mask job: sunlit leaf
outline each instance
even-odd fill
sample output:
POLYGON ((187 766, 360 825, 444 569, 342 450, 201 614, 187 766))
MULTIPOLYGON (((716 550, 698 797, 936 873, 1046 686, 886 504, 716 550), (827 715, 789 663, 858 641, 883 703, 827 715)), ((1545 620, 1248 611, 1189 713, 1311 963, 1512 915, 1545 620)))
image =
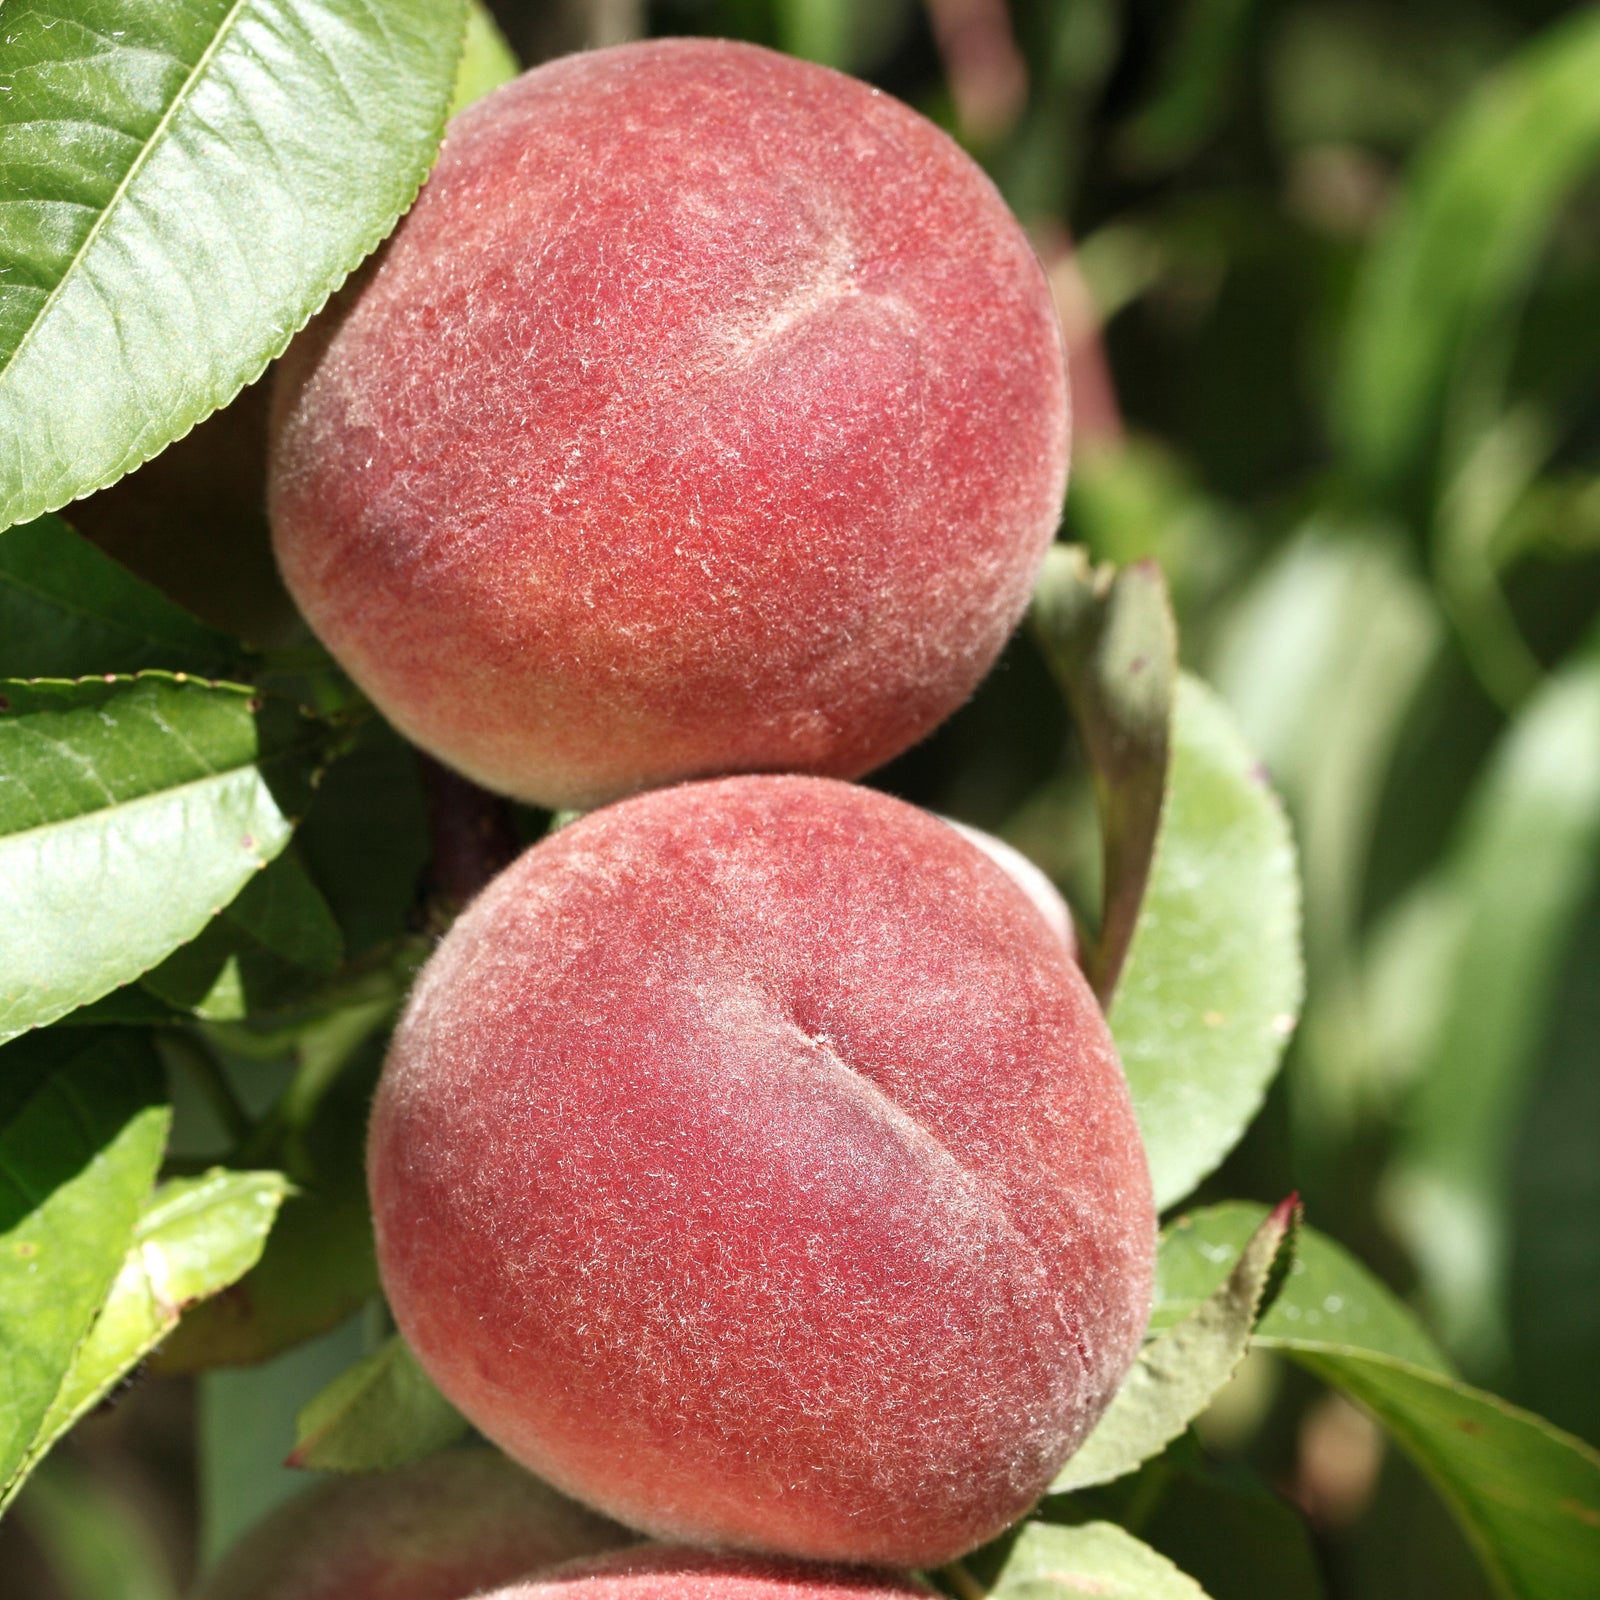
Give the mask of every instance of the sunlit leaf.
POLYGON ((1103 1418, 1054 1480, 1049 1491, 1055 1495, 1110 1481, 1132 1471, 1179 1436, 1234 1376, 1247 1351, 1263 1306, 1291 1268, 1300 1207, 1291 1197, 1265 1218, 1244 1248, 1224 1283, 1184 1317, 1146 1344, 1103 1418))
POLYGON ((1230 1151, 1260 1105, 1298 1015, 1303 983, 1299 938, 1299 893, 1294 847, 1281 805, 1222 704, 1196 680, 1180 677, 1173 725, 1171 767, 1150 878, 1109 1020, 1138 1114, 1158 1205, 1164 1208, 1188 1193, 1230 1151))
POLYGON ((196 934, 283 848, 310 797, 310 780, 327 749, 327 728, 286 703, 260 699, 245 689, 153 673, 107 680, 0 682, 0 900, 9 908, 0 928, 0 1039, 47 1023, 137 977, 196 934))
POLYGON ((144 1036, 107 1029, 49 1034, 17 1042, 0 1051, 0 1507, 14 1494, 80 1345, 119 1273, 162 1154, 169 1121, 159 1063, 144 1036))
POLYGON ((465 1433, 467 1424, 434 1386, 398 1334, 376 1352, 341 1375, 300 1413, 292 1465, 329 1471, 360 1472, 394 1468, 447 1446, 465 1433))
POLYGON ((468 0, 465 38, 449 108, 451 116, 517 75, 521 70, 515 54, 490 13, 480 0, 468 0))
POLYGON ((199 1178, 170 1181, 146 1200, 120 1270, 86 1339, 79 1347, 29 1451, 29 1461, 36 1460, 172 1330, 187 1307, 217 1292, 249 1269, 259 1254, 288 1185, 279 1173, 231 1172, 219 1169, 199 1178))
MULTIPOLYGON (((1329 1238, 1310 1228, 1298 1229, 1294 1260, 1277 1296, 1256 1327, 1254 1342, 1271 1348, 1328 1346, 1372 1350, 1450 1376, 1449 1363, 1412 1313, 1364 1267, 1329 1238)), ((1178 1218, 1163 1232, 1158 1260, 1155 1304, 1150 1327, 1157 1332, 1183 1322, 1235 1269, 1244 1248, 1266 1219, 1266 1207, 1237 1202, 1202 1208, 1178 1218)))
POLYGON ((1033 1523, 1024 1526, 991 1593, 1002 1600, 1066 1600, 1073 1596, 1098 1596, 1113 1600, 1206 1600, 1200 1586, 1165 1558, 1115 1523, 1092 1522, 1070 1527, 1033 1523))
POLYGON ((250 383, 411 202, 432 158, 449 98, 464 21, 458 0, 88 0, 7 0, 0 119, 6 154, 0 191, 0 527, 30 519, 109 482, 147 459, 250 383))

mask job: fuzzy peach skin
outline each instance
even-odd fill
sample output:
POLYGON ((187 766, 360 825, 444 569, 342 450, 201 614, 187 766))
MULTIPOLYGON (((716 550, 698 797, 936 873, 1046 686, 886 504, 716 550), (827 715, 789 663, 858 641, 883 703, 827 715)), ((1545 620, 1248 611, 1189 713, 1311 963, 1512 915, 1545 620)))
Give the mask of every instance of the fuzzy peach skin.
POLYGON ((1077 934, 1072 912, 1052 880, 1039 866, 1005 840, 973 826, 945 817, 946 822, 982 851, 1014 880, 1076 960, 1077 953, 1077 934))
POLYGON ((939 1600, 934 1591, 908 1578, 847 1568, 815 1566, 659 1546, 644 1546, 594 1561, 577 1561, 528 1582, 501 1589, 483 1600, 939 1600))
POLYGON ((549 1567, 635 1542, 637 1536, 567 1500, 490 1449, 462 1448, 443 1451, 413 1466, 386 1473, 325 1481, 294 1498, 260 1523, 234 1546, 197 1592, 195 1600, 455 1600, 549 1567))
POLYGON ((941 131, 897 101, 841 74, 742 43, 669 39, 596 51, 540 66, 453 121, 433 176, 365 282, 290 351, 279 382, 269 498, 276 551, 287 583, 317 634, 394 724, 437 757, 488 787, 550 806, 587 806, 643 787, 736 770, 804 770, 851 777, 884 762, 926 733, 970 694, 1020 617, 1061 506, 1069 445, 1064 353, 1046 281, 1022 232, 980 169, 941 131))
POLYGON ((395 1037, 375 1101, 367 1161, 383 1282, 400 1328, 441 1389, 487 1436, 565 1491, 650 1534, 702 1544, 904 1567, 934 1565, 986 1541, 1027 1510, 1100 1414, 1137 1350, 1150 1306, 1155 1224, 1144 1152, 1107 1028, 1068 950, 1009 876, 943 821, 885 796, 822 778, 750 776, 656 791, 589 815, 534 847, 483 891, 424 968, 395 1037))

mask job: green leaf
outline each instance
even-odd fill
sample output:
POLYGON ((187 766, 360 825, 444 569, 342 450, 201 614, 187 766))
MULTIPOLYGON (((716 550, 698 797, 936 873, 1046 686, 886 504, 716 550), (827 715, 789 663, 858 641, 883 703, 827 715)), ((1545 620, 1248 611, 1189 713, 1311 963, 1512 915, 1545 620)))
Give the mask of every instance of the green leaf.
POLYGON ((462 1437, 468 1424, 440 1394, 398 1334, 376 1352, 346 1371, 303 1409, 298 1418, 296 1447, 290 1459, 292 1465, 328 1471, 351 1472, 387 1470, 432 1453, 462 1437))
MULTIPOLYGON (((1367 1406, 1438 1486, 1504 1593, 1522 1600, 1577 1600, 1592 1593, 1594 1573, 1600 1572, 1600 1454, 1537 1417, 1452 1379, 1433 1342, 1382 1286, 1333 1243, 1305 1229, 1294 1266, 1276 1303, 1260 1322, 1256 1342, 1280 1350, 1367 1406)), ((1194 1213, 1166 1230, 1158 1263, 1156 1323, 1183 1313, 1231 1264, 1262 1208, 1229 1204, 1194 1213)))
POLYGON ((1536 1416, 1459 1382, 1371 1351, 1304 1350, 1297 1351, 1296 1360, 1366 1406, 1427 1474, 1455 1514, 1501 1593, 1519 1600, 1592 1600, 1600 1570, 1600 1453, 1536 1416))
POLYGON ((237 674, 248 653, 240 643, 204 625, 79 536, 58 517, 47 516, 0 533, 0 677, 73 677, 158 667, 211 677, 237 674))
POLYGON ((1116 989, 1145 893, 1163 801, 1177 668, 1177 631, 1159 567, 1143 561, 1117 571, 1107 566, 1092 568, 1081 547, 1054 546, 1048 554, 1035 591, 1032 616, 1046 657, 1060 682, 1093 773, 1103 839, 1103 906, 1097 938, 1084 953, 1086 970, 1103 1004, 1116 989))
POLYGON ((1448 1342, 1481 1361, 1503 1355, 1507 1241, 1504 1234, 1512 1143, 1532 1076, 1541 1063, 1549 1000, 1576 921, 1600 863, 1600 661, 1583 661, 1550 680, 1513 724, 1480 781, 1441 880, 1455 914, 1446 992, 1422 1057, 1417 1086, 1404 1121, 1395 1166, 1386 1183, 1386 1212, 1415 1255, 1448 1342))
POLYGON ((1024 1526, 991 1593, 999 1600, 1049 1600, 1078 1595, 1102 1596, 1107 1600, 1205 1600, 1204 1591, 1172 1563, 1113 1522, 1092 1522, 1070 1528, 1033 1522, 1024 1526))
POLYGON ((1281 805, 1220 701, 1186 674, 1179 681, 1172 735, 1171 767, 1151 871, 1123 974, 1107 1014, 1138 1114, 1158 1207, 1165 1208, 1186 1194, 1224 1158, 1253 1117, 1278 1066, 1304 992, 1299 937, 1299 891, 1293 842, 1281 805))
POLYGON ((160 1067, 146 1036, 114 1030, 72 1031, 31 1038, 0 1051, 0 1506, 14 1493, 79 1347, 116 1279, 162 1155, 169 1121, 160 1067))
POLYGON ((172 1373, 259 1362, 336 1326, 378 1291, 377 1269, 363 1158, 370 1095, 382 1059, 386 1025, 400 1000, 395 993, 329 1016, 297 1041, 298 1072, 247 1154, 252 1162, 283 1164, 298 1189, 284 1205, 259 1262, 233 1285, 194 1309, 154 1358, 157 1369, 172 1373))
POLYGON ((413 200, 438 144, 464 23, 458 0, 80 0, 65 12, 54 0, 7 0, 0 122, 7 157, 0 174, 0 528, 35 517, 115 479, 153 455, 254 380, 413 200))
POLYGON ((342 956, 342 936, 329 907, 293 854, 286 852, 249 880, 242 891, 199 935, 146 975, 143 985, 170 1004, 212 1021, 231 1021, 270 1011, 298 997, 335 972, 342 956))
POLYGON ((1443 630, 1430 595, 1402 556, 1402 530, 1383 524, 1353 525, 1316 518, 1298 532, 1232 606, 1213 655, 1212 681, 1237 717, 1245 737, 1272 773, 1294 815, 1305 883, 1305 943, 1315 975, 1289 1092, 1299 1148, 1326 1149, 1383 1095, 1389 1064, 1373 1038, 1352 950, 1357 942, 1376 808, 1403 727, 1425 673, 1437 656, 1443 630))
POLYGON ((1350 322, 1337 397, 1337 419, 1350 459, 1366 479, 1384 485, 1402 474, 1425 444, 1453 370, 1470 338, 1513 298, 1531 273, 1562 199, 1600 156, 1600 13, 1587 8, 1551 27, 1484 84, 1420 154, 1388 225, 1365 259, 1350 322))
POLYGON ((179 1591, 164 1550, 144 1507, 95 1474, 54 1461, 32 1477, 16 1505, 15 1515, 44 1553, 60 1583, 65 1600, 179 1600, 179 1591))
POLYGON ((1293 1196, 1278 1206, 1261 1224, 1245 1246, 1226 1281, 1180 1321, 1146 1344, 1102 1419, 1052 1483, 1049 1493, 1058 1494, 1111 1481, 1133 1471, 1176 1439, 1230 1381, 1243 1360, 1262 1309, 1285 1278, 1293 1258, 1301 1211, 1293 1196))
POLYGON ((468 0, 465 38, 449 108, 449 116, 454 115, 495 88, 517 76, 521 70, 518 60, 492 16, 480 0, 468 0))
MULTIPOLYGON (((1294 1261, 1276 1299, 1255 1328, 1255 1343, 1274 1348, 1358 1348, 1381 1353, 1448 1376, 1450 1364, 1412 1314, 1372 1274, 1332 1240, 1304 1226, 1298 1231, 1294 1261)), ((1151 1330, 1159 1331, 1183 1322, 1234 1270, 1248 1241, 1256 1234, 1268 1212, 1260 1205, 1238 1202, 1199 1209, 1179 1218, 1162 1232, 1151 1330)))
POLYGON ((286 843, 327 745, 327 728, 285 703, 259 699, 245 689, 153 673, 104 681, 0 683, 0 901, 12 908, 0 928, 0 1040, 45 1024, 139 976, 202 929, 286 843))
POLYGON ((200 1178, 169 1181, 146 1201, 115 1282, 86 1339, 79 1348, 29 1450, 28 1465, 38 1460, 78 1419, 91 1409, 177 1325, 180 1315, 190 1305, 218 1292, 247 1271, 258 1257, 288 1186, 281 1173, 214 1170, 200 1178))

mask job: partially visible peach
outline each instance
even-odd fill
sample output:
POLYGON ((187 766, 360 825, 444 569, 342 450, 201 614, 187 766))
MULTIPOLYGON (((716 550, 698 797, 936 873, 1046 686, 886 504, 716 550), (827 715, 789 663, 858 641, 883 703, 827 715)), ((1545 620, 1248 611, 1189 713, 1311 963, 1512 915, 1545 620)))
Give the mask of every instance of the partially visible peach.
POLYGON ((289 586, 315 631, 398 729, 484 786, 554 807, 581 807, 674 779, 734 771, 801 770, 851 777, 882 763, 930 731, 971 693, 1020 617, 1061 508, 1069 440, 1064 353, 1044 273, 985 175, 943 132, 899 102, 841 74, 750 45, 679 38, 584 53, 537 68, 461 113, 420 198, 360 287, 283 361, 270 487, 275 547, 289 586))
POLYGON ((323 1481, 280 1507, 236 1544, 197 1592, 196 1600, 456 1600, 544 1568, 632 1543, 637 1536, 572 1503, 491 1449, 458 1447, 393 1472, 323 1481))
POLYGON ((760 1559, 681 1548, 645 1545, 592 1561, 577 1561, 528 1581, 499 1590, 482 1600, 639 1600, 938 1600, 933 1590, 909 1578, 852 1568, 760 1559))
POLYGON ((1149 1178, 1126 1087, 1102 1016, 1062 940, 1006 873, 944 821, 876 792, 818 778, 754 776, 659 790, 593 813, 541 842, 491 884, 455 925, 421 975, 393 1042, 373 1110, 368 1166, 383 1283, 406 1339, 440 1387, 484 1433, 564 1490, 660 1537, 833 1560, 930 1567, 987 1541, 1027 1510, 1101 1413, 1136 1353, 1149 1308, 1155 1233, 1149 1178))
POLYGON ((945 817, 947 822, 1005 871, 1034 905, 1051 929, 1076 959, 1077 939, 1074 920, 1070 908, 1050 877, 1028 857, 1005 840, 976 827, 945 817))

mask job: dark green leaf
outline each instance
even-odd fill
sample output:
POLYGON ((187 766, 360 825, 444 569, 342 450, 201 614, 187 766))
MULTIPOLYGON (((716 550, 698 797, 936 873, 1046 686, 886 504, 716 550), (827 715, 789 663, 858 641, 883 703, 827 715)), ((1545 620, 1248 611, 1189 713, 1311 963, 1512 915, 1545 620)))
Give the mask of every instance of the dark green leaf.
POLYGON ((144 986, 172 1005, 211 1021, 231 1021, 269 1011, 305 994, 339 967, 343 938, 329 908, 293 854, 286 852, 249 880, 242 891, 198 936, 145 976, 144 986))
POLYGON ((1058 1494, 1107 1482, 1131 1472, 1178 1437, 1232 1378, 1246 1354, 1257 1319, 1290 1268, 1299 1221, 1299 1204, 1291 1197, 1269 1214, 1246 1244, 1225 1282, 1178 1322, 1146 1344, 1103 1418, 1053 1482, 1049 1493, 1058 1494))
POLYGON ((433 156, 450 93, 464 20, 459 0, 82 0, 65 11, 52 0, 7 0, 0 119, 7 149, 0 190, 0 526, 29 519, 109 482, 153 455, 253 380, 412 201, 433 156))
POLYGON ((1593 1600, 1600 1564, 1600 1454, 1536 1416, 1479 1390, 1392 1358, 1367 1351, 1328 1350, 1298 1350, 1295 1359, 1368 1407, 1439 1488, 1501 1591, 1517 1600, 1593 1600))
POLYGON ((260 1261, 243 1277, 187 1315, 154 1359, 160 1371, 183 1371, 258 1362, 335 1327, 377 1292, 378 1280, 363 1158, 369 1098, 381 1059, 385 1027, 399 1000, 395 994, 332 1015, 298 1039, 298 1070, 263 1132, 270 1137, 249 1151, 249 1160, 283 1164, 298 1188, 284 1204, 260 1261))
POLYGON ((1281 805, 1222 704, 1196 680, 1182 675, 1178 684, 1168 785, 1150 878, 1109 1019, 1138 1113, 1158 1205, 1164 1208, 1188 1193, 1231 1149, 1258 1108, 1294 1026, 1304 988, 1299 939, 1299 893, 1294 847, 1281 805))
POLYGON ((45 1024, 139 976, 203 928, 284 845, 309 798, 309 784, 328 744, 326 728, 285 703, 260 700, 244 689, 146 673, 137 677, 71 682, 0 682, 0 899, 11 909, 0 929, 0 1039, 45 1024))
POLYGON ((1109 567, 1092 568, 1082 548, 1057 546, 1050 550, 1034 594, 1033 619, 1046 656, 1061 684, 1093 772, 1105 853, 1103 906, 1097 938, 1084 955, 1086 969, 1103 1004, 1114 992, 1132 939, 1148 877, 1162 805, 1177 668, 1177 632, 1159 567, 1144 561, 1116 572, 1109 567))
POLYGON ((160 1067, 145 1037, 111 1030, 72 1031, 24 1040, 0 1051, 0 1507, 11 1497, 32 1460, 37 1439, 77 1352, 119 1272, 163 1151, 168 1124, 160 1067))
POLYGON ((344 1373, 300 1412, 292 1465, 328 1471, 359 1472, 392 1469, 449 1445, 464 1434, 468 1425, 434 1386, 398 1334, 376 1352, 344 1373))
POLYGON ((991 1593, 999 1600, 1058 1600, 1077 1595, 1103 1596, 1110 1600, 1207 1600, 1199 1585, 1161 1555, 1114 1523, 1093 1522, 1069 1527, 1030 1522, 1023 1528, 991 1593))
POLYGON ((73 677, 160 667, 211 677, 237 674, 247 654, 242 644, 204 625, 79 536, 58 517, 47 516, 0 533, 0 677, 73 677))
POLYGON ((1535 262, 1562 198, 1600 155, 1600 13, 1587 8, 1553 26, 1484 84, 1423 150, 1381 238, 1368 254, 1348 330, 1338 400, 1338 419, 1348 452, 1359 471, 1380 484, 1403 472, 1427 437, 1452 370, 1467 339, 1516 294, 1535 262))

